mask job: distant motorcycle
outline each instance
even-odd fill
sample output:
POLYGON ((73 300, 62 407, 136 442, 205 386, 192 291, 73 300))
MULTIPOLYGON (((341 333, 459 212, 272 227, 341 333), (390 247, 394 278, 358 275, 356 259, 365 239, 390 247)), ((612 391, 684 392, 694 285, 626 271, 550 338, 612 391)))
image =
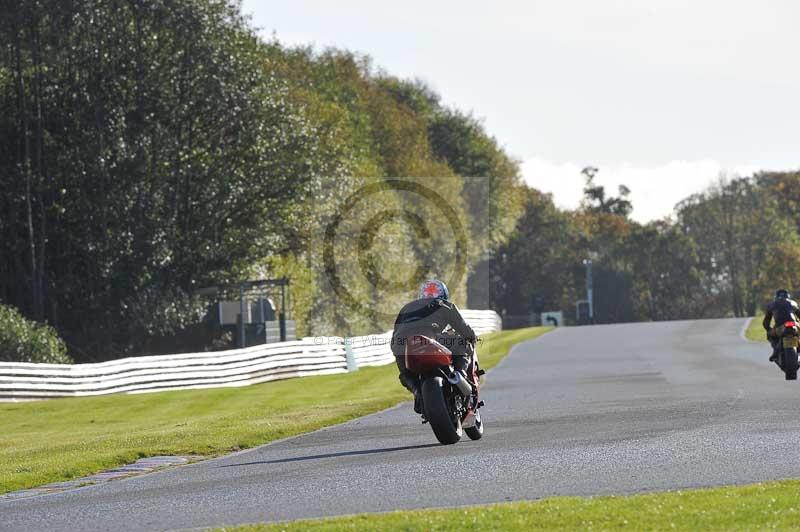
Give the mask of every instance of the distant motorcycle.
POLYGON ((798 323, 794 321, 787 321, 781 326, 777 327, 776 331, 779 339, 779 352, 776 362, 780 368, 784 371, 786 380, 797 380, 798 364, 798 347, 800 347, 800 336, 798 323))
POLYGON ((478 367, 477 356, 473 356, 467 374, 469 381, 453 368, 453 353, 440 343, 426 336, 418 335, 409 338, 405 352, 405 366, 420 379, 422 395, 424 418, 430 425, 438 441, 444 445, 451 445, 459 442, 464 432, 471 440, 478 440, 483 436, 484 428, 479 409, 484 405, 479 396, 480 378, 485 372, 478 367))

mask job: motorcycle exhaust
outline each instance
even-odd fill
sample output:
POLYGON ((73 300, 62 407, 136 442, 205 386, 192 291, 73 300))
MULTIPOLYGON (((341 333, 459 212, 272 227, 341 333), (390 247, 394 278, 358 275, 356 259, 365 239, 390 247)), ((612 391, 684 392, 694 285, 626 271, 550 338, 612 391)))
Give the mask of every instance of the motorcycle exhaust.
POLYGON ((469 398, 473 392, 472 387, 461 375, 458 371, 453 372, 452 376, 448 375, 447 378, 448 382, 459 390, 464 397, 469 398))

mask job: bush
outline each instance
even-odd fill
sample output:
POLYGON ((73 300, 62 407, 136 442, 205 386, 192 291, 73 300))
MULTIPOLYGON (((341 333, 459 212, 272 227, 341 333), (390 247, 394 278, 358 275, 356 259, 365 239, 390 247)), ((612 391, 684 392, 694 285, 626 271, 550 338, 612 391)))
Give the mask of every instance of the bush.
POLYGON ((0 304, 0 361, 9 362, 25 362, 67 364, 74 362, 66 353, 66 346, 55 330, 51 326, 26 319, 14 308, 0 304))

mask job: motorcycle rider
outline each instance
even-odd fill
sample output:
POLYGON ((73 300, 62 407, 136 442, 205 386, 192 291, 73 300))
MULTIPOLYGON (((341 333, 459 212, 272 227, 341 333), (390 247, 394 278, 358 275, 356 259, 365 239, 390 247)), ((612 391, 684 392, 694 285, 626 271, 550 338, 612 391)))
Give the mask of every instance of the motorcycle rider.
POLYGON ((798 321, 797 317, 800 312, 800 308, 797 302, 791 299, 791 295, 787 289, 781 289, 776 292, 774 301, 767 306, 764 319, 762 324, 767 334, 767 340, 773 345, 773 352, 769 359, 772 362, 776 362, 778 357, 783 324, 790 321, 798 321), (773 318, 775 323, 775 327, 771 326, 773 318))
POLYGON ((471 357, 474 353, 474 346, 477 339, 474 331, 464 320, 455 304, 449 301, 449 291, 442 281, 433 279, 424 282, 420 287, 417 299, 405 305, 400 311, 396 319, 392 338, 391 347, 400 373, 399 380, 415 397, 415 412, 422 413, 419 383, 415 375, 408 371, 405 365, 405 350, 407 339, 415 335, 431 337, 453 352, 453 363, 456 370, 461 372, 463 377, 468 379, 466 373, 471 357), (455 334, 444 334, 449 327, 455 334))

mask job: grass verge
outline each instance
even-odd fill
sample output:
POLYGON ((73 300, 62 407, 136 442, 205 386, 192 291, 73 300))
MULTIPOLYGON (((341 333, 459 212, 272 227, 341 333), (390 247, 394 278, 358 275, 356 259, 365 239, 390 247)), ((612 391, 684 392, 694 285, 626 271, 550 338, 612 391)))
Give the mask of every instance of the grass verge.
POLYGON ((389 531, 460 531, 598 530, 726 530, 800 530, 800 481, 785 481, 740 487, 730 487, 617 497, 575 498, 552 498, 537 502, 526 502, 443 510, 408 511, 374 515, 363 515, 332 519, 227 528, 220 530, 240 532, 306 531, 317 532, 352 530, 389 531))
MULTIPOLYGON (((0 493, 76 478, 155 455, 193 455, 216 456, 339 423, 387 408, 411 397, 398 383, 396 367, 365 368, 356 373, 288 380, 241 388, 178 391, 147 394, 58 399, 30 403, 0 404, 0 493)), ((483 366, 488 369, 501 360, 515 343, 534 338, 549 330, 545 327, 498 332, 483 337, 479 352, 483 366)))
POLYGON ((762 342, 766 343, 766 339, 764 330, 760 319, 756 317, 751 320, 745 332, 746 339, 757 342, 762 342))

